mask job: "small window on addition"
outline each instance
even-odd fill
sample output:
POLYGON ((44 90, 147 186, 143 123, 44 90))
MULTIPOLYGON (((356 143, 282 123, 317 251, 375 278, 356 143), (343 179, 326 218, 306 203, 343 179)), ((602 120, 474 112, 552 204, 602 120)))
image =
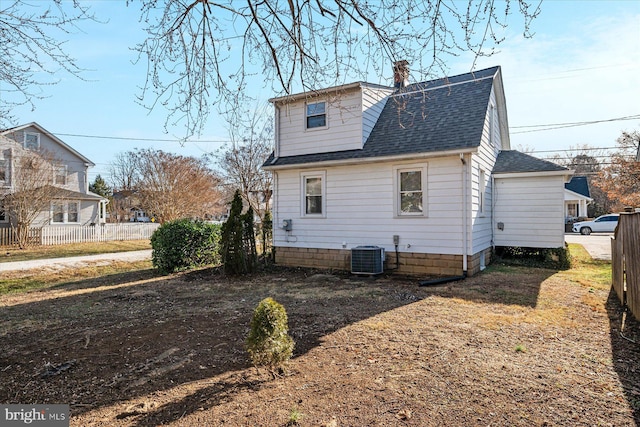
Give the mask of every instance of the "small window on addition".
POLYGON ((310 103, 306 104, 306 128, 309 129, 315 128, 326 127, 326 104, 323 100, 322 102, 310 103))

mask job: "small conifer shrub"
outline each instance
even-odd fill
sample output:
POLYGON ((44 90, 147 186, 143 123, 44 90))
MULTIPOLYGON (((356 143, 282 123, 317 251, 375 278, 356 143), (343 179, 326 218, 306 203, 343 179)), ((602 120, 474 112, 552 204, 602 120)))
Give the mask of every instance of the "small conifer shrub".
POLYGON ((285 365, 291 358, 294 346, 294 341, 288 334, 288 318, 285 308, 280 304, 271 298, 266 298, 260 302, 254 311, 253 317, 251 321, 250 330, 247 340, 247 349, 252 362, 256 368, 262 366, 266 367, 275 378, 277 371, 283 371, 285 365))

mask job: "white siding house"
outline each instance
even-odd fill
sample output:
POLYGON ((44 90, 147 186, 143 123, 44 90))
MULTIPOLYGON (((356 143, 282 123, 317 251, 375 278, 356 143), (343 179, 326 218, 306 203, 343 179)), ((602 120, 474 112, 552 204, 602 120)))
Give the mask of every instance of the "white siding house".
MULTIPOLYGON (((351 254, 360 247, 382 247, 386 255, 385 268, 408 274, 458 275, 478 273, 489 261, 497 236, 498 210, 513 209, 494 182, 494 169, 500 166, 501 153, 510 151, 507 114, 500 67, 394 88, 357 83, 313 92, 272 99, 276 116, 276 136, 274 152, 262 167, 274 172, 274 244, 277 263, 285 265, 349 269, 351 254)), ((532 186, 556 203, 561 215, 564 177, 571 172, 555 165, 554 182, 534 179, 532 186)), ((562 229, 548 238, 541 247, 558 247, 563 245, 562 229)), ((539 243, 523 234, 507 241, 518 246, 539 243)), ((511 221, 507 214, 501 221, 511 221)))
MULTIPOLYGON (((62 225, 66 224, 85 225, 105 222, 105 207, 108 200, 88 190, 88 170, 94 163, 36 123, 30 123, 0 132, 0 168, 4 168, 0 175, 0 203, 19 188, 18 180, 21 175, 19 170, 21 166, 20 157, 28 155, 30 151, 38 152, 51 169, 50 181, 45 184, 56 189, 51 191, 52 199, 47 209, 43 210, 31 225, 35 227, 52 224, 62 225)), ((11 212, 6 212, 1 204, 0 227, 10 227, 11 212)))

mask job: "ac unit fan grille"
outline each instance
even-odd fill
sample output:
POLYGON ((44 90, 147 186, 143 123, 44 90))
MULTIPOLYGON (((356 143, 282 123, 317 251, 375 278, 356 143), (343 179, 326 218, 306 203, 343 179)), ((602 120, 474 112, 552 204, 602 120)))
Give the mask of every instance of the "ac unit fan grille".
POLYGON ((359 246, 351 249, 351 272, 354 274, 367 274, 374 275, 383 273, 384 255, 384 249, 376 246, 359 246))

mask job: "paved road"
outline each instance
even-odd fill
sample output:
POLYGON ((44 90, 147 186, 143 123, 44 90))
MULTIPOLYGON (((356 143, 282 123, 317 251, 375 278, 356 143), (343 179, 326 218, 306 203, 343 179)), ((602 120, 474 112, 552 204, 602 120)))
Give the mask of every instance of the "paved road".
POLYGON ((152 250, 146 250, 112 253, 62 258, 43 259, 37 260, 9 262, 4 262, 0 263, 0 272, 5 271, 27 270, 29 269, 46 267, 53 268, 76 267, 82 266, 91 263, 97 263, 107 265, 112 261, 137 261, 151 259, 152 250))
POLYGON ((583 235, 575 233, 565 233, 565 241, 568 243, 572 243, 581 244, 594 259, 605 260, 611 260, 611 238, 613 237, 613 233, 593 233, 590 235, 583 235))

